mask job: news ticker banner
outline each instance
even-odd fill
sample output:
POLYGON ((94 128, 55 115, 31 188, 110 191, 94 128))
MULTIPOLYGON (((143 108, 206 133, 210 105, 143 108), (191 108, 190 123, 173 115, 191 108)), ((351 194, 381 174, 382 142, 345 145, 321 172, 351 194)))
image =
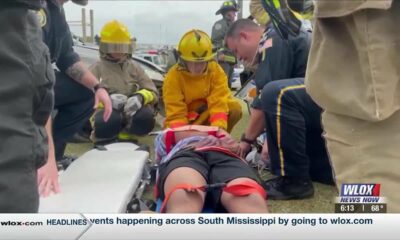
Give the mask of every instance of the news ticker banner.
POLYGON ((364 240, 373 239, 399 239, 400 233, 400 214, 0 214, 0 239, 79 239, 83 240, 96 239, 138 239, 142 240, 153 239, 171 240, 206 239, 214 240, 273 239, 360 239, 364 240))

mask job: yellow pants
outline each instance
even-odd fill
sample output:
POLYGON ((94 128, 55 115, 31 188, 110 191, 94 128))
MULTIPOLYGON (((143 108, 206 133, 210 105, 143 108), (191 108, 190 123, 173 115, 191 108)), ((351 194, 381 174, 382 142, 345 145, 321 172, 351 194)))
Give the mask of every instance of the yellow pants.
MULTIPOLYGON (((227 131, 230 133, 235 125, 237 124, 242 117, 242 108, 240 102, 232 97, 228 102, 229 113, 228 114, 228 126, 227 131)), ((200 114, 200 115, 195 121, 190 124, 203 125, 210 125, 209 120, 210 114, 208 110, 207 110, 200 114)))
POLYGON ((386 198, 388 212, 400 212, 400 111, 398 111, 387 119, 379 122, 372 122, 330 113, 328 112, 323 113, 322 119, 325 131, 325 137, 327 141, 327 145, 336 176, 336 180, 338 188, 344 183, 374 183, 381 184, 381 188, 380 195, 386 198))

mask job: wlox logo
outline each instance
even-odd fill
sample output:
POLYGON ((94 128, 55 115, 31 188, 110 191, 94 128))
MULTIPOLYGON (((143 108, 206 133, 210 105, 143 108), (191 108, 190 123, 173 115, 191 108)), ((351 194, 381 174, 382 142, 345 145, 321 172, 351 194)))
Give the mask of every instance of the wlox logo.
POLYGON ((379 197, 380 195, 380 184, 342 184, 340 194, 340 196, 345 197, 366 197, 371 196, 379 197))
POLYGON ((380 184, 342 184, 340 193, 339 202, 342 203, 377 203, 383 200, 384 199, 380 197, 380 184))

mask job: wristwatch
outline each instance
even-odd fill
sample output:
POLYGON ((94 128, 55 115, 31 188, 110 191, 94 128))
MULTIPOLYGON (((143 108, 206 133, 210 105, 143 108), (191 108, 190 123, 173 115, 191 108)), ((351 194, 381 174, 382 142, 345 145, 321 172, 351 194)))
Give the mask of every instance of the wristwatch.
POLYGON ((244 132, 241 136, 240 140, 241 142, 245 142, 251 145, 255 143, 255 140, 251 140, 245 137, 245 136, 244 132))
POLYGON ((108 89, 106 85, 100 82, 101 83, 97 83, 93 88, 93 89, 95 93, 98 89, 102 88, 106 90, 107 92, 108 90, 108 89))

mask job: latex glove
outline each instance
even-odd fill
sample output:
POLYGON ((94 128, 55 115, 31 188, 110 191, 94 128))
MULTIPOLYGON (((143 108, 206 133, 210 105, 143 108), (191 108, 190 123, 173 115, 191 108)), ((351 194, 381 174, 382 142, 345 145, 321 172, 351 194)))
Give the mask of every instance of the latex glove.
POLYGON ((111 94, 110 97, 112 102, 112 106, 114 110, 120 111, 123 110, 124 107, 128 99, 129 98, 125 95, 121 94, 111 94))
POLYGON ((138 110, 142 108, 143 104, 143 97, 139 94, 133 96, 129 98, 128 99, 126 105, 125 103, 124 111, 128 116, 132 117, 138 110))

